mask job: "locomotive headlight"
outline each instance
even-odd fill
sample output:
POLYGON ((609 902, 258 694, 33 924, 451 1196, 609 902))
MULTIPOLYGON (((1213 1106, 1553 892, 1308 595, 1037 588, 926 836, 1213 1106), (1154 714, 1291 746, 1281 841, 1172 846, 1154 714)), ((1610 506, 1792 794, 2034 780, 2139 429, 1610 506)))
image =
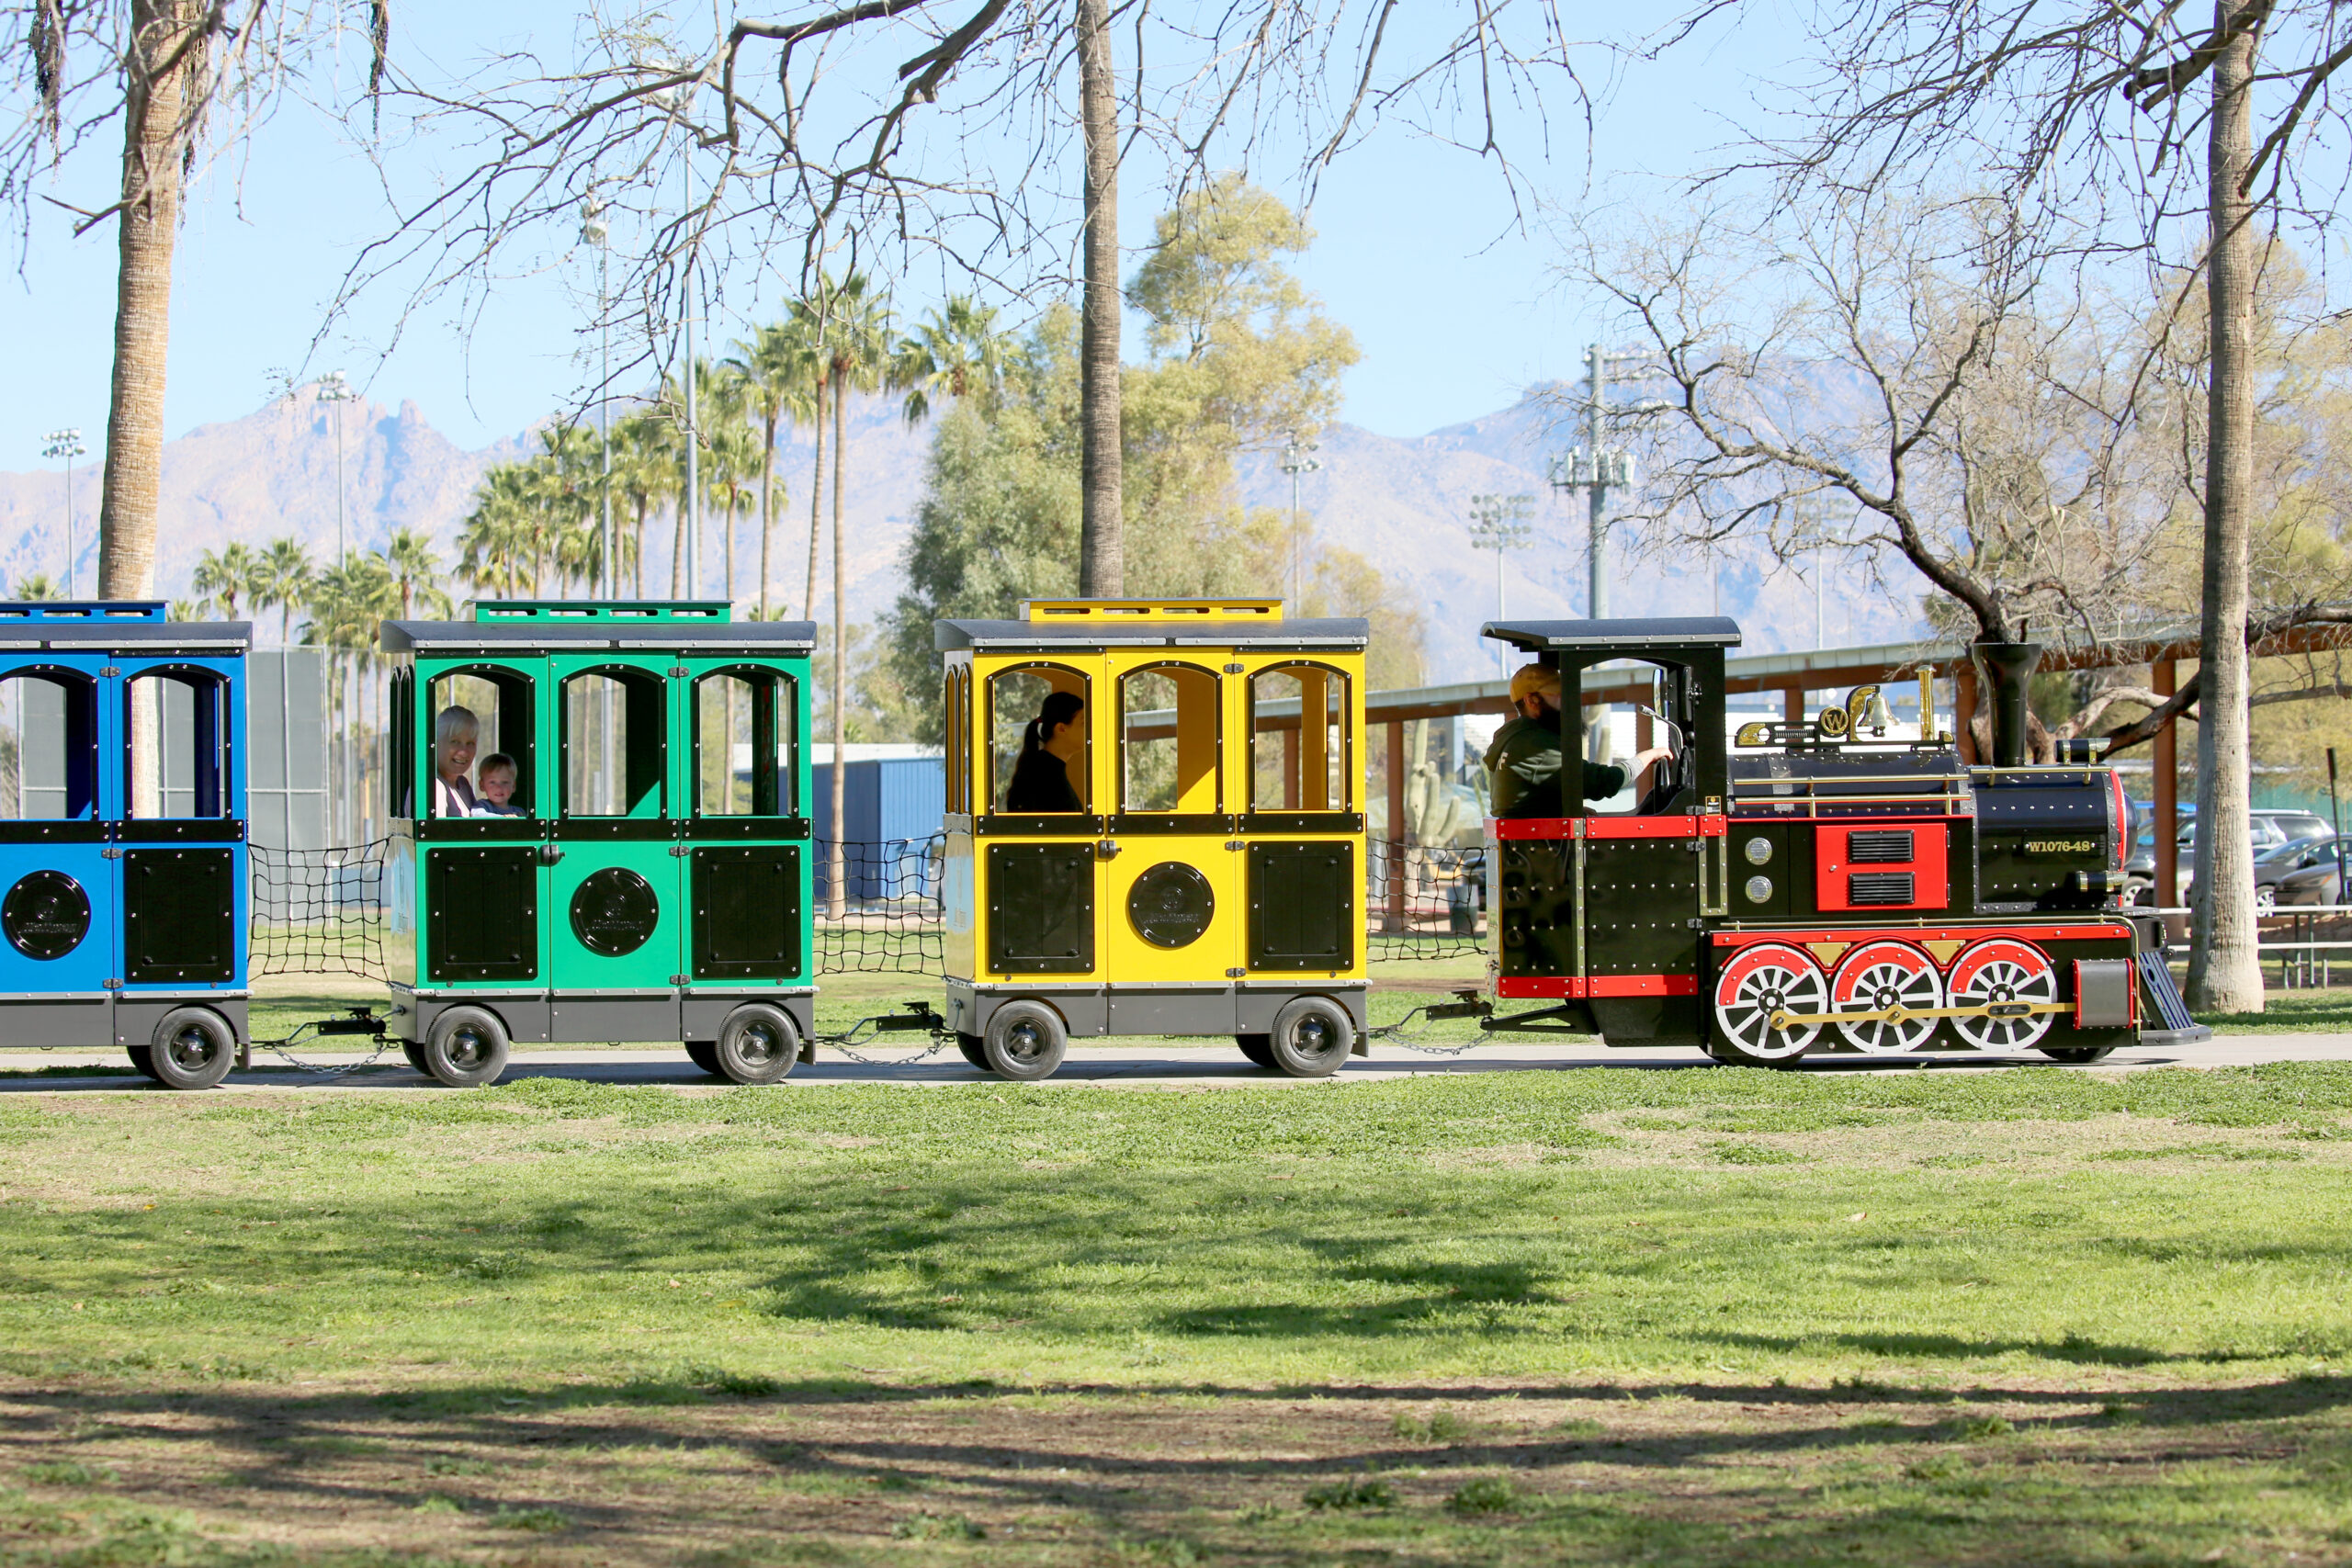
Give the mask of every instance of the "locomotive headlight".
POLYGON ((1773 852, 1772 841, 1767 837, 1758 835, 1748 838, 1744 847, 1745 855, 1751 864, 1761 865, 1769 863, 1773 852))
MULTIPOLYGON (((1744 886, 1744 892, 1750 902, 1760 904, 1770 900, 1773 891, 1773 883, 1768 876, 1757 875, 1748 878, 1744 886)), ((1752 844, 1761 840, 1751 840, 1752 844)))

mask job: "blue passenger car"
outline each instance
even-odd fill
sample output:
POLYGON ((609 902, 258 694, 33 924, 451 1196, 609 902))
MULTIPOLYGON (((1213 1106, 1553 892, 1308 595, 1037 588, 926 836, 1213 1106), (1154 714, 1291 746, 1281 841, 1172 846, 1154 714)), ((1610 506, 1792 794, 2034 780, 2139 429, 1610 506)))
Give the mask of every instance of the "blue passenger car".
POLYGON ((244 755, 246 730, 244 666, 251 633, 246 623, 172 623, 161 602, 0 603, 0 1043, 17 1047, 124 1046, 136 1068, 173 1089, 218 1085, 247 1040, 248 894, 244 755))

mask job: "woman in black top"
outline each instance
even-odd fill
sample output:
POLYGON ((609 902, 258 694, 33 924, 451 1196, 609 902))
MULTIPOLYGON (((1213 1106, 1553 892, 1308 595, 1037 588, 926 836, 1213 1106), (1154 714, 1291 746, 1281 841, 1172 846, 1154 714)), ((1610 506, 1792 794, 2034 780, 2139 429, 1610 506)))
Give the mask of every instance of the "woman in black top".
POLYGON ((1084 704, 1075 694, 1056 692, 1044 698, 1038 717, 1025 727, 1023 748, 1009 785, 1005 809, 1012 813, 1080 813, 1085 807, 1070 784, 1067 763, 1081 753, 1084 735, 1077 721, 1084 704))

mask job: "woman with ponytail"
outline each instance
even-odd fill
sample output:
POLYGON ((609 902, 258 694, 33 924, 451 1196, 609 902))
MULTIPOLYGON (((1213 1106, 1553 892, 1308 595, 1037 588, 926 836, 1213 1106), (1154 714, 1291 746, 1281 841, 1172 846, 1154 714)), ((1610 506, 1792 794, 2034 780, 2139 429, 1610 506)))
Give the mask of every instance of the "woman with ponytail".
POLYGON ((1084 811, 1084 803, 1071 783, 1069 768, 1083 755, 1084 733, 1078 720, 1084 705, 1081 698, 1072 693, 1054 692, 1044 697, 1038 716, 1026 725, 1021 751, 1008 789, 1005 809, 1011 813, 1075 813, 1084 811))

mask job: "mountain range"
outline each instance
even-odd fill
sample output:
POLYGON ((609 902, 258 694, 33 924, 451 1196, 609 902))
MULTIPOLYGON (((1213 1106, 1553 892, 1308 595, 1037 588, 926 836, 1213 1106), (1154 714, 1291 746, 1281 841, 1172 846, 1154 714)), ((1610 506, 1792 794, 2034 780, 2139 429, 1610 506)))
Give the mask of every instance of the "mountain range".
MULTIPOLYGON (((1415 438, 1393 438, 1341 423, 1322 433, 1316 470, 1300 476, 1299 499, 1317 535, 1364 555, 1424 606, 1427 679, 1433 683, 1492 677, 1499 660, 1476 628, 1497 613, 1495 558, 1471 547, 1466 525, 1475 494, 1533 497, 1530 545, 1506 557, 1503 602, 1511 618, 1560 618, 1586 614, 1586 531, 1581 496, 1554 495, 1544 479, 1549 454, 1571 442, 1554 436, 1555 408, 1541 390, 1501 411, 1415 438)), ((258 544, 290 532, 320 560, 334 559, 338 532, 336 410, 305 388, 235 421, 197 427, 165 446, 158 569, 159 593, 182 597, 199 555, 234 539, 258 544)), ((400 527, 422 528, 454 558, 454 542, 483 470, 535 449, 530 432, 469 452, 432 428, 416 404, 341 404, 342 524, 346 548, 377 548, 400 527)), ((1770 652, 1815 645, 1815 586, 1802 574, 1727 554, 1718 561, 1641 554, 1615 537, 1610 611, 1618 615, 1724 613, 1743 623, 1747 652, 1770 652)), ((928 432, 904 424, 893 404, 874 397, 852 404, 844 522, 847 609, 853 623, 872 623, 899 594, 901 556, 921 493, 928 432)), ((11 585, 38 571, 62 582, 67 485, 62 470, 0 473, 0 573, 11 585)), ((808 568, 809 438, 797 430, 779 438, 778 470, 784 491, 768 573, 772 600, 784 614, 801 612, 808 568)), ((1894 603, 1850 573, 1824 585, 1823 638, 1831 646, 1894 640, 1916 632, 1917 608, 1894 603)), ((72 474, 82 592, 93 591, 99 474, 86 461, 72 474)), ((1238 467, 1241 501, 1286 509, 1292 490, 1276 453, 1251 453, 1238 467)), ((649 594, 670 592, 668 524, 649 524, 649 594)), ((756 517, 740 526, 737 597, 756 595, 756 517)), ((721 577, 717 528, 709 525, 703 567, 708 585, 721 577)), ((814 614, 831 617, 831 560, 821 562, 814 614)))

